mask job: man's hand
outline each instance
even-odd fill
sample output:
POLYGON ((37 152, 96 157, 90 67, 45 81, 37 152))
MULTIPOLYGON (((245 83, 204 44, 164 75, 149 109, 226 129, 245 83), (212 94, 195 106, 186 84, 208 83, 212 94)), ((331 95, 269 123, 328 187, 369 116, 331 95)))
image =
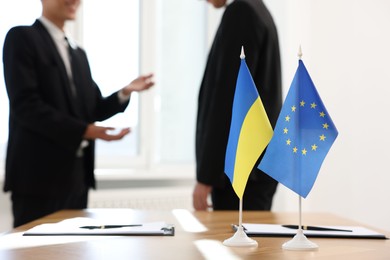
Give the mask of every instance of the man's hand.
POLYGON ((208 196, 211 192, 213 187, 199 182, 196 183, 193 193, 193 206, 195 210, 207 210, 212 207, 212 205, 208 204, 208 196))
POLYGON ((146 90, 153 86, 154 84, 153 79, 152 81, 153 74, 150 74, 146 75, 142 75, 135 79, 121 90, 124 95, 126 96, 130 96, 131 93, 135 91, 135 92, 139 92, 145 90, 146 90))
POLYGON ((89 124, 84 135, 84 138, 88 140, 92 140, 99 139, 103 140, 108 141, 120 140, 121 139, 130 132, 130 128, 127 128, 121 129, 119 133, 110 133, 116 128, 108 127, 97 126, 93 124, 89 124))

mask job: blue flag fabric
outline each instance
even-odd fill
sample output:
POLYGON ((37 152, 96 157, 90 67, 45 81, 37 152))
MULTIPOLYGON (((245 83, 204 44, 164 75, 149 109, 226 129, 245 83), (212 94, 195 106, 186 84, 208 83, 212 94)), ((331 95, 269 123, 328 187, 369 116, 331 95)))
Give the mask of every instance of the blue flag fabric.
POLYGON ((258 159, 271 139, 273 132, 272 127, 270 123, 252 77, 244 59, 244 54, 242 49, 241 63, 237 79, 235 92, 232 111, 232 117, 229 136, 225 158, 225 172, 232 184, 233 188, 239 199, 242 199, 246 184, 249 176, 258 159))
POLYGON ((337 136, 338 132, 317 91, 305 67, 303 62, 299 59, 299 65, 277 121, 274 131, 274 135, 258 167, 261 170, 296 193, 305 198, 311 190, 314 184, 323 161, 337 136))

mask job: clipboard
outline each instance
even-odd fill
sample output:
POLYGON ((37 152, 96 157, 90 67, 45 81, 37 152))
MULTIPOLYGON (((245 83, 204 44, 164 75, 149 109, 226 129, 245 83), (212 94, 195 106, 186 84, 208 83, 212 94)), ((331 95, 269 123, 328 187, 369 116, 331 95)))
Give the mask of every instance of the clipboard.
MULTIPOLYGON (((317 238, 348 238, 371 239, 388 239, 385 235, 364 227, 356 226, 320 226, 324 228, 339 229, 343 229, 350 230, 350 232, 336 231, 329 231, 307 230, 303 230, 304 235, 308 237, 317 238)), ((253 237, 293 237, 297 232, 297 230, 284 227, 282 225, 274 224, 263 224, 243 223, 242 225, 246 234, 253 237)), ((237 230, 238 225, 232 225, 233 230, 237 230)))
MULTIPOLYGON (((47 223, 38 225, 30 229, 23 233, 23 236, 174 236, 175 232, 174 225, 163 222, 164 221, 158 222, 143 223, 132 226, 123 225, 123 227, 109 228, 105 228, 105 225, 100 221, 88 218, 71 218, 73 219, 68 219, 55 223, 47 223), (102 227, 100 228, 95 228, 91 229, 82 227, 91 226, 102 227)), ((122 226, 120 223, 110 222, 110 226, 112 224, 122 226)))

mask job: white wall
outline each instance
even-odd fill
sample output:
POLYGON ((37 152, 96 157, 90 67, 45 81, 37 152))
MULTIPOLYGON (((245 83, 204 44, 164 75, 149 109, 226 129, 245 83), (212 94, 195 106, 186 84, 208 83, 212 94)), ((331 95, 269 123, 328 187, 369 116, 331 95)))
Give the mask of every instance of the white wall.
POLYGON ((197 1, 165 0, 159 0, 157 6, 156 25, 157 31, 156 44, 156 89, 159 106, 156 112, 156 125, 158 129, 156 154, 160 162, 179 163, 193 162, 195 149, 195 129, 198 89, 200 84, 207 51, 204 30, 206 26, 205 8, 207 4, 197 1))
MULTIPOLYGON (((389 169, 390 153, 390 123, 388 119, 390 110, 388 106, 390 97, 390 1, 384 0, 289 0, 277 1, 267 0, 266 2, 273 14, 279 28, 283 66, 283 79, 285 94, 297 67, 297 53, 299 45, 302 45, 304 62, 339 132, 338 136, 325 161, 312 191, 303 202, 303 211, 314 211, 331 212, 389 231, 390 227, 390 173, 389 169)), ((274 210, 293 211, 298 209, 298 196, 281 186, 275 198, 274 210)))
MULTIPOLYGON (((10 194, 8 193, 4 193, 0 194, 0 234, 3 232, 10 230, 12 227, 13 220, 12 217, 12 211, 10 199, 10 194)), ((3 183, 0 179, 0 184, 2 188, 3 184, 3 183)))

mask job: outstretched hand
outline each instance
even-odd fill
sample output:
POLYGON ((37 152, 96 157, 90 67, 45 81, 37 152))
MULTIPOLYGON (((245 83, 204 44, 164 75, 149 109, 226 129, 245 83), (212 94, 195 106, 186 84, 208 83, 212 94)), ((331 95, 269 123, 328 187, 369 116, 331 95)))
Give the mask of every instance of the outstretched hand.
POLYGON ((130 133, 130 128, 125 128, 121 129, 118 133, 113 133, 112 131, 116 129, 112 127, 107 127, 97 126, 93 124, 89 124, 84 135, 84 138, 88 140, 92 140, 99 139, 107 141, 113 141, 122 139, 123 137, 129 133, 130 133))
POLYGON ((122 89, 122 93, 125 95, 129 96, 132 92, 138 92, 149 89, 149 88, 153 86, 154 84, 153 79, 152 81, 153 74, 151 73, 152 74, 142 75, 135 79, 122 89))

